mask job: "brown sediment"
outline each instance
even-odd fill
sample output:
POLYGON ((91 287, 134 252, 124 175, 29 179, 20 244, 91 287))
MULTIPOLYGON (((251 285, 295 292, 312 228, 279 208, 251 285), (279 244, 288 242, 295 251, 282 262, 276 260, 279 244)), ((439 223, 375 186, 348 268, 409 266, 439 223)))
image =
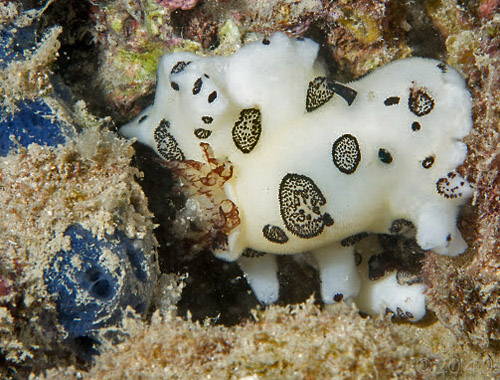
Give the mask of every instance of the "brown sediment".
POLYGON ((472 351, 467 347, 460 347, 453 333, 438 323, 427 325, 395 324, 386 317, 364 318, 345 304, 331 305, 322 310, 310 300, 300 305, 280 307, 276 306, 268 307, 264 312, 256 312, 253 319, 235 327, 195 323, 170 315, 162 317, 156 314, 148 325, 135 321, 128 321, 130 337, 127 341, 102 354, 88 373, 79 372, 73 368, 68 368, 64 371, 50 371, 44 379, 75 379, 78 373, 79 378, 107 380, 125 378, 132 379, 173 379, 196 378, 237 379, 315 379, 338 378, 424 379, 485 377, 492 376, 500 369, 497 364, 498 355, 489 357, 485 354, 472 351))

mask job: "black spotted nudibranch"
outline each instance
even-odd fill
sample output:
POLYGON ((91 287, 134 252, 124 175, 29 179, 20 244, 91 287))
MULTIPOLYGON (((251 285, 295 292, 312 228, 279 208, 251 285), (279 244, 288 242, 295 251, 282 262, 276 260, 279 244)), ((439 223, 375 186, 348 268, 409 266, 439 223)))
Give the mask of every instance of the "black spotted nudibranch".
POLYGON ((376 279, 368 279, 366 263, 374 251, 373 247, 355 258, 354 243, 362 246, 368 233, 394 233, 396 224, 406 223, 415 227, 417 243, 425 250, 432 249, 444 255, 458 255, 467 247, 455 224, 459 208, 471 195, 471 186, 455 170, 465 159, 468 150, 462 140, 472 128, 470 95, 461 76, 453 69, 435 60, 415 58, 396 61, 346 86, 329 79, 324 68, 317 60, 318 45, 310 39, 294 40, 278 32, 269 38, 246 45, 232 56, 204 58, 185 52, 164 55, 159 65, 157 90, 154 104, 143 111, 137 118, 121 128, 122 133, 150 146, 165 160, 171 163, 205 163, 211 165, 216 173, 226 172, 219 188, 226 199, 232 219, 231 227, 218 231, 212 245, 218 258, 238 261, 257 297, 263 303, 275 302, 279 293, 275 255, 309 252, 316 263, 321 277, 323 301, 328 302, 342 299, 356 302, 361 310, 372 313, 393 310, 411 320, 419 320, 425 313, 424 284, 399 283, 395 271, 376 279))

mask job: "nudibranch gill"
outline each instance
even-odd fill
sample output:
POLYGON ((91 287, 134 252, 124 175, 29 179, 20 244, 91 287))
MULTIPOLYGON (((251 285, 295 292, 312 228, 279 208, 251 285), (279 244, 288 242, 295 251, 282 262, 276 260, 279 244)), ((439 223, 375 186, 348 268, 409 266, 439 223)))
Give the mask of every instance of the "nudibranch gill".
POLYGON ((320 274, 322 298, 327 304, 342 299, 356 303, 360 309, 369 313, 384 313, 387 309, 416 322, 425 315, 425 284, 400 281, 396 272, 385 273, 381 278, 367 280, 370 260, 381 249, 369 234, 396 234, 409 225, 414 227, 416 241, 421 248, 452 256, 462 253, 467 247, 456 225, 459 208, 472 195, 471 185, 455 170, 466 158, 467 148, 462 140, 472 128, 471 99, 462 77, 450 66, 432 59, 414 58, 396 61, 346 85, 331 80, 317 58, 318 44, 309 39, 292 39, 281 33, 246 45, 230 57, 202 57, 186 52, 164 55, 159 65, 155 102, 121 130, 122 135, 136 138, 156 151, 185 182, 206 195, 204 187, 217 183, 221 191, 210 214, 225 226, 218 229, 211 242, 215 255, 225 260, 238 261, 258 299, 263 303, 275 303, 279 294, 276 255, 306 253, 314 262, 320 274))

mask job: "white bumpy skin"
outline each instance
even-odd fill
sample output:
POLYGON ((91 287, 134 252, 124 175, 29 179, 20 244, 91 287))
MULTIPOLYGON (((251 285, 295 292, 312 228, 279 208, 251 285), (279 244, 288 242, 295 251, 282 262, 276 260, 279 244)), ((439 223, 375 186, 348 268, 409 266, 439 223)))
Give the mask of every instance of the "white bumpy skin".
MULTIPOLYGON (((394 221, 409 221, 415 226, 417 243, 425 250, 432 249, 444 255, 459 255, 467 247, 455 224, 459 208, 471 195, 471 186, 455 170, 465 159, 468 150, 462 140, 472 128, 470 95, 461 76, 451 67, 432 59, 416 58, 397 61, 345 86, 325 78, 325 68, 316 60, 318 45, 310 40, 295 40, 278 33, 268 38, 246 45, 232 56, 204 58, 188 53, 176 53, 164 56, 159 64, 157 90, 154 104, 121 129, 122 133, 150 146, 165 160, 206 160, 199 143, 209 143, 217 159, 228 161, 234 166, 234 173, 224 186, 227 197, 237 206, 241 223, 228 236, 229 248, 214 252, 219 258, 233 261, 247 255, 240 263, 260 302, 273 303, 279 296, 274 255, 309 252, 316 261, 322 279, 322 296, 325 302, 332 302, 341 295, 346 300, 356 300, 364 283, 362 266, 356 268, 350 237, 363 233, 394 233, 394 221)), ((405 291, 421 294, 424 310, 413 310, 414 321, 425 314, 424 286, 394 286, 388 281, 378 289, 386 293, 391 289, 394 295, 376 306, 365 295, 362 302, 370 312, 381 311, 383 302, 394 309, 405 291)))

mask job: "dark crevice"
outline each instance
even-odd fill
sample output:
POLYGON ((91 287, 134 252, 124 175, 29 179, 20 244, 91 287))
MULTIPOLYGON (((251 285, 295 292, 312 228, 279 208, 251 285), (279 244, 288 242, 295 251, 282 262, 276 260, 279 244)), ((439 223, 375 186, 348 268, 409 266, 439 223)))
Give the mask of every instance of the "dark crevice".
POLYGON ((56 1, 48 6, 41 16, 37 27, 39 39, 47 29, 54 26, 62 26, 62 33, 58 38, 61 44, 58 57, 52 67, 53 75, 51 79, 54 89, 54 94, 66 107, 71 108, 74 103, 80 99, 84 100, 90 112, 100 117, 109 115, 111 110, 106 104, 105 97, 95 78, 98 71, 100 62, 99 55, 99 47, 95 41, 95 22, 92 18, 93 11, 91 1, 56 1))

